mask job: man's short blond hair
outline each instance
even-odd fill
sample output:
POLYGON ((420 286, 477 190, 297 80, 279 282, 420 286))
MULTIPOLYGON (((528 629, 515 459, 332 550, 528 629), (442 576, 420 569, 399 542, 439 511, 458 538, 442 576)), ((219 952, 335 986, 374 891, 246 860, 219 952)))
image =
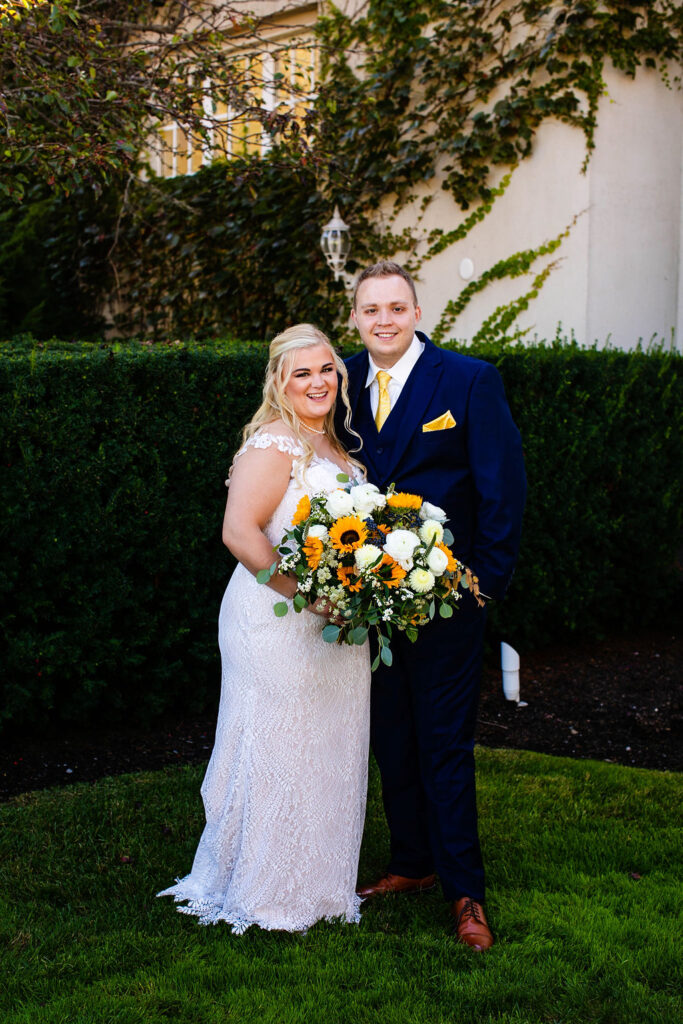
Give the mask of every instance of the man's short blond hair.
POLYGON ((364 269, 359 276, 355 285, 352 305, 354 310, 356 309, 357 297, 359 286, 366 280, 373 278, 382 278, 394 276, 399 276, 409 285, 415 305, 418 306, 417 294, 415 284, 410 274, 400 264, 387 260, 382 260, 364 269))

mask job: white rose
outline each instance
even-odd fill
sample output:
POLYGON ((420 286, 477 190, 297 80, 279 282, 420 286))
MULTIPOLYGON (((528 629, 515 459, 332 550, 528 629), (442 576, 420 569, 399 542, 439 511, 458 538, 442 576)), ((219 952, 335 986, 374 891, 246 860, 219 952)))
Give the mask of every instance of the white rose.
POLYGON ((419 537, 428 545, 434 538, 435 542, 439 542, 443 540, 444 532, 443 526, 437 520, 429 518, 425 521, 419 530, 419 537))
POLYGON ((386 503, 386 499, 384 495, 380 494, 379 489, 373 484, 366 483, 352 487, 350 492, 357 514, 364 518, 370 515, 375 508, 382 507, 386 503))
POLYGON ((328 530, 324 525, 318 524, 310 527, 307 533, 307 538, 310 537, 318 538, 323 542, 328 538, 328 530))
POLYGON ((411 589, 417 593, 425 593, 431 590, 435 583, 435 576, 428 570, 419 568, 415 568, 407 577, 407 582, 411 589))
POLYGON ((420 542, 418 537, 409 531, 403 530, 395 530, 387 534, 384 546, 384 550, 407 571, 412 568, 414 551, 420 542))
POLYGON ((350 515, 354 512, 354 504, 351 495, 347 492, 341 489, 335 489, 328 495, 325 507, 329 514, 335 519, 345 516, 350 515))
POLYGON ((426 561, 429 568, 436 576, 442 575, 446 569, 448 564, 448 557, 443 551, 435 547, 429 554, 426 561))
POLYGON ((444 510, 424 500, 419 512, 421 518, 425 520, 435 520, 440 523, 446 522, 448 518, 444 510))
POLYGON ((366 569, 381 557, 382 553, 380 548, 371 544, 366 544, 355 550, 354 554, 354 558, 356 566, 361 571, 366 569))

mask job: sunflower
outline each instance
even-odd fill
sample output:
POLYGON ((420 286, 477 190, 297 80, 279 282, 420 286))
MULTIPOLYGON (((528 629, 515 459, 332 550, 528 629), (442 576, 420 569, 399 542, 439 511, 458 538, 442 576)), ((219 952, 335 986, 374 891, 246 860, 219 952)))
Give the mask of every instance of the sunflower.
POLYGON ((362 579, 359 578, 354 568, 341 566, 337 568, 337 576, 341 583, 345 587, 351 592, 355 592, 361 590, 362 586, 362 579))
POLYGON ((295 526, 304 521, 308 518, 311 512, 311 505, 309 495, 303 495, 297 505, 294 516, 292 520, 292 525, 295 526))
POLYGON ((448 547, 442 542, 436 542, 435 547, 442 551, 447 556, 448 560, 446 571, 453 572, 457 572, 459 564, 449 547, 448 547))
POLYGON ((368 531, 364 522, 356 516, 345 516, 338 519, 329 529, 330 542, 337 550, 348 553, 363 545, 367 539, 368 531))
POLYGON ((388 554, 384 553, 381 561, 372 572, 380 572, 384 567, 389 567, 390 573, 388 578, 382 573, 382 579, 388 588, 398 586, 408 573, 392 558, 388 554))
POLYGON ((318 537, 309 537, 304 545, 302 549, 305 555, 308 566, 312 569, 316 569, 320 562, 323 552, 323 543, 318 537))
POLYGON ((409 509, 418 509, 421 507, 423 500, 420 496, 403 492, 397 492, 387 497, 387 505, 392 508, 409 509))

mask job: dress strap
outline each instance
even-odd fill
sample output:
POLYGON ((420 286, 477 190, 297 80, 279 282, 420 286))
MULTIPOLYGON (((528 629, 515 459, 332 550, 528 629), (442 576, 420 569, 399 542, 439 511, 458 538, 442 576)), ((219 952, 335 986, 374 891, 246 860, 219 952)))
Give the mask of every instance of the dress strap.
POLYGON ((279 435, 271 434, 266 431, 261 430, 252 435, 239 450, 234 457, 236 458, 243 454, 250 447, 254 447, 258 449, 266 449, 275 445, 280 452, 297 457, 303 456, 304 450, 301 444, 296 439, 286 435, 279 435))

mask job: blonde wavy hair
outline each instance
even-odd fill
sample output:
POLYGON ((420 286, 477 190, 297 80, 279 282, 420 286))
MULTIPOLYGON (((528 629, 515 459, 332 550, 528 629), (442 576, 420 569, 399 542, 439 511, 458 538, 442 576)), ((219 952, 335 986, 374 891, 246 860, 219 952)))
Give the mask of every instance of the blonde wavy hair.
MULTIPOLYGON (((345 366, 326 335, 312 324, 303 323, 289 327, 274 338, 271 343, 262 396, 262 402, 252 419, 243 429, 240 452, 246 443, 261 427, 280 419, 291 429, 302 446, 304 453, 297 467, 301 473, 305 472, 315 453, 312 443, 285 392, 293 371, 296 352, 323 344, 328 347, 341 381, 338 393, 345 407, 344 428, 359 441, 358 447, 353 451, 359 451, 362 446, 360 435, 350 427, 351 411, 348 396, 348 374, 345 366)), ((365 474, 365 467, 344 449, 337 436, 334 425, 336 402, 325 417, 323 428, 334 450, 365 474)))

